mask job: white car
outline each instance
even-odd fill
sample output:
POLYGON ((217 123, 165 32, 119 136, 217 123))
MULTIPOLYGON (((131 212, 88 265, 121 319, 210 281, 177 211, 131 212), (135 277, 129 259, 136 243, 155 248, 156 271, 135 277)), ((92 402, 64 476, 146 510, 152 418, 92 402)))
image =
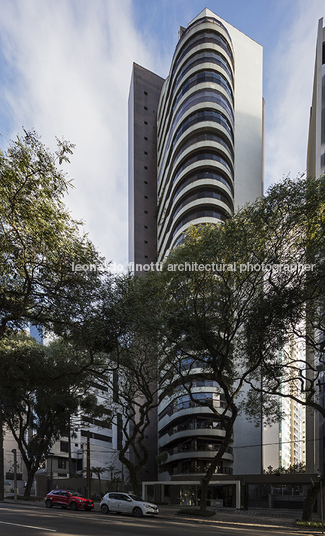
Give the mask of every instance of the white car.
POLYGON ((110 512, 126 513, 131 514, 135 517, 141 517, 145 515, 149 516, 153 515, 157 515, 159 511, 157 506, 151 503, 144 501, 135 495, 118 492, 109 492, 101 499, 100 506, 102 513, 107 514, 110 512))

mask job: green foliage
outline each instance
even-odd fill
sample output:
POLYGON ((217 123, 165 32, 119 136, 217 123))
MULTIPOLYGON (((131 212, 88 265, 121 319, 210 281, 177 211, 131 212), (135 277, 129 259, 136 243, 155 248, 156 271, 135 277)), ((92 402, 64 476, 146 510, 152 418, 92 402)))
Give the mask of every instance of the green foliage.
POLYGON ((34 339, 22 332, 14 332, 0 340, 0 359, 3 373, 0 379, 0 396, 3 421, 10 430, 16 440, 28 473, 26 492, 28 494, 33 481, 34 474, 46 457, 51 447, 60 435, 66 435, 69 427, 70 416, 82 408, 85 413, 89 413, 93 410, 101 415, 101 411, 96 406, 96 397, 88 392, 91 380, 88 370, 87 358, 83 363, 80 352, 76 352, 73 348, 58 340, 54 341, 47 346, 41 345, 34 339))
MULTIPOLYGON (((232 218, 221 224, 190 228, 183 244, 174 249, 166 261, 162 273, 157 275, 162 281, 165 292, 160 319, 165 329, 160 348, 166 355, 166 383, 177 375, 186 393, 195 405, 209 406, 227 432, 223 444, 202 481, 208 481, 231 439, 231 428, 240 410, 258 424, 262 421, 271 423, 281 418, 278 396, 289 396, 306 405, 318 406, 315 401, 316 382, 320 375, 312 362, 303 371, 301 353, 292 349, 297 337, 302 344, 307 341, 303 329, 307 311, 309 324, 314 331, 324 332, 323 308, 325 281, 324 245, 325 177, 315 180, 301 178, 295 181, 287 179, 271 188, 266 196, 238 211, 232 218), (192 388, 199 369, 204 378, 214 380, 219 386, 224 402, 218 409, 212 402, 194 399, 192 388), (314 271, 300 268, 313 263, 314 271), (242 395, 246 383, 252 391, 242 395), (312 380, 306 381, 310 371, 312 380), (290 354, 283 358, 286 351, 290 354), (306 396, 306 384, 309 388, 306 396)), ((310 329, 307 342, 317 351, 322 349, 310 329)))
POLYGON ((72 153, 73 145, 68 142, 58 141, 59 149, 56 154, 50 153, 41 142, 36 133, 24 131, 24 136, 11 143, 6 152, 0 154, 0 334, 2 337, 7 329, 18 327, 23 328, 27 320, 52 326, 55 320, 62 325, 63 317, 67 323, 70 316, 77 317, 85 303, 84 294, 88 295, 95 284, 98 277, 97 272, 72 272, 72 263, 89 264, 100 266, 101 261, 92 244, 86 237, 79 234, 80 224, 72 219, 63 202, 63 197, 71 187, 71 183, 63 172, 57 168, 57 162, 68 161, 68 155, 72 153))
POLYGON ((162 452, 155 457, 157 458, 155 458, 158 465, 159 465, 167 461, 168 457, 168 452, 166 451, 164 451, 162 452))
POLYGON ((304 526, 316 528, 322 528, 323 525, 321 521, 310 521, 296 520, 295 523, 296 526, 304 527, 304 526))
POLYGON ((300 462, 300 463, 291 464, 291 465, 285 468, 286 467, 278 466, 280 467, 274 469, 272 466, 268 466, 267 470, 263 470, 265 474, 286 474, 299 473, 303 473, 306 471, 306 467, 305 464, 304 464, 300 462))

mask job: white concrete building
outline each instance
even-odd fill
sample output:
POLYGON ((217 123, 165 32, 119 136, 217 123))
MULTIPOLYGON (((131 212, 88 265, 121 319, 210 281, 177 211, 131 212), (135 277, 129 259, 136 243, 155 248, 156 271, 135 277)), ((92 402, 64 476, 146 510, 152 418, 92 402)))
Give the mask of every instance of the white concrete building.
POLYGON ((310 118, 308 142, 307 163, 307 175, 311 177, 319 177, 325 173, 325 28, 323 25, 323 17, 318 21, 318 29, 316 45, 315 66, 312 100, 312 104, 310 112, 310 118))
MULTIPOLYGON (((188 226, 210 222, 218 224, 230 217, 236 208, 263 195, 263 154, 264 104, 262 94, 262 47, 208 9, 204 10, 184 28, 180 27, 179 38, 172 60, 169 75, 165 80, 137 65, 133 69, 129 101, 129 229, 130 261, 148 263, 162 260, 172 248, 181 243, 188 226)), ((193 405, 188 396, 175 391, 173 396, 162 401, 158 409, 158 448, 168 453, 167 459, 161 464, 159 479, 164 480, 195 480, 204 474, 225 433, 209 408, 193 405)), ((225 454, 217 472, 223 474, 261 473, 261 430, 243 418, 238 418, 234 431, 234 443, 225 454), (238 448, 238 455, 234 455, 233 446, 238 448)), ((206 379, 196 371, 194 394, 199 400, 210 398, 220 407, 224 404, 218 385, 206 379)))

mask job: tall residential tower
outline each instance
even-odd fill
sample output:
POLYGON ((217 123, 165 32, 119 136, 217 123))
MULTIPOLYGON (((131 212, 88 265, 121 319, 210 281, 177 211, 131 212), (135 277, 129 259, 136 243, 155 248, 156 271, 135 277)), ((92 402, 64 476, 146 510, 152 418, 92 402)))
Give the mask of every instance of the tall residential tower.
POLYGON ((307 162, 307 176, 319 178, 325 171, 325 27, 323 27, 323 17, 318 22, 318 31, 316 45, 316 51, 314 77, 312 104, 310 111, 310 119, 308 143, 307 162))
MULTIPOLYGON (((190 225, 221 222, 226 220, 236 208, 263 195, 263 109, 262 86, 262 47, 208 9, 204 10, 185 27, 181 27, 169 74, 165 80, 138 65, 134 65, 129 100, 129 261, 138 264, 134 270, 139 273, 143 264, 163 260, 170 250, 182 242, 185 232, 190 225)), ((168 452, 168 457, 162 466, 160 477, 166 480, 176 478, 198 478, 214 455, 224 432, 212 418, 209 408, 196 407, 176 393, 173 400, 163 400, 158 409, 159 448, 168 452)), ((243 455, 234 456, 230 448, 217 471, 223 473, 255 473, 261 470, 261 451, 260 442, 260 430, 243 419, 238 419, 234 432, 235 444, 243 455)), ((218 386, 202 378, 197 378, 196 396, 202 399, 211 398, 222 405, 218 386)))

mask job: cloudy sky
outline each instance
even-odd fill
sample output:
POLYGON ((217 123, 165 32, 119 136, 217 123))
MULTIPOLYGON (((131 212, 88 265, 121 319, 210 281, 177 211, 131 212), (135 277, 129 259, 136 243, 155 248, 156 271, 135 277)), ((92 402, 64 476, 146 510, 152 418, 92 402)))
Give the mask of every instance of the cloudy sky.
POLYGON ((133 60, 163 77, 167 77, 170 61, 176 44, 179 25, 185 26, 206 6, 263 46, 264 50, 264 95, 266 102, 265 159, 266 187, 289 174, 293 177, 305 170, 309 109, 311 101, 315 47, 318 19, 325 16, 325 0, 170 0, 0 0, 0 146, 3 150, 22 130, 35 128, 48 148, 55 149, 55 136, 69 140, 77 145, 67 170, 74 181, 75 188, 65 200, 74 217, 85 222, 85 229, 99 250, 109 261, 127 264, 127 101, 133 60))

